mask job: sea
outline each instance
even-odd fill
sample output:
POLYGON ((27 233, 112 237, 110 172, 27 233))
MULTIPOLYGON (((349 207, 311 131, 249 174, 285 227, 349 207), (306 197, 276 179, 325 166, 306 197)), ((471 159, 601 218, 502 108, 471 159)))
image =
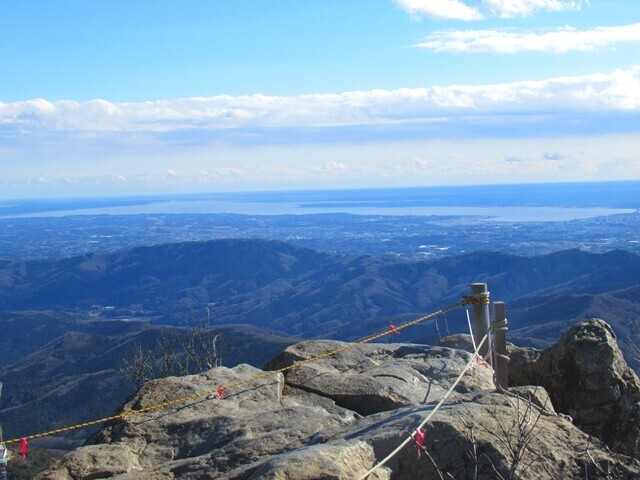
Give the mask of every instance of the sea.
POLYGON ((638 212, 640 208, 640 180, 614 182, 523 184, 360 189, 233 192, 80 198, 25 199, 0 201, 0 218, 57 217, 83 215, 196 214, 291 215, 341 213, 357 215, 428 216, 460 216, 509 222, 563 221, 638 212))

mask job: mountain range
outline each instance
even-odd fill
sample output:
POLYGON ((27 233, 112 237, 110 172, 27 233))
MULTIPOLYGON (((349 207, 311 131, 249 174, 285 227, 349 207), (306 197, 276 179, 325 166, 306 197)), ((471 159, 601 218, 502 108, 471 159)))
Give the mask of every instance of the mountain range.
POLYGON ((209 321, 215 324, 242 323, 312 337, 326 335, 345 322, 358 323, 381 317, 421 312, 437 304, 454 301, 469 290, 470 282, 487 282, 495 300, 510 301, 523 296, 544 296, 560 294, 596 294, 623 289, 636 285, 640 266, 640 255, 623 251, 595 254, 572 250, 532 258, 489 252, 476 252, 434 261, 408 261, 390 257, 332 255, 273 241, 255 240, 219 240, 215 241, 171 244, 136 248, 115 253, 86 255, 59 260, 0 261, 0 311, 49 310, 88 312, 103 307, 122 315, 152 317, 156 323, 189 324, 193 313, 208 309, 209 321))
MULTIPOLYGON (((123 357, 131 355, 137 343, 152 349, 164 328, 178 329, 201 321, 221 332, 226 346, 225 365, 246 362, 256 366, 298 338, 327 338, 353 340, 458 301, 472 282, 487 282, 493 299, 507 301, 510 339, 522 345, 544 346, 556 340, 570 325, 585 318, 601 317, 613 326, 630 364, 637 369, 639 365, 632 357, 628 341, 633 340, 635 322, 640 318, 640 256, 620 250, 598 255, 573 249, 538 257, 522 257, 494 252, 477 252, 430 261, 406 261, 395 257, 327 254, 275 241, 258 240, 219 240, 140 247, 107 254, 90 254, 58 260, 0 260, 0 380, 6 385, 0 415, 7 436, 27 433, 97 416, 106 416, 134 390, 132 385, 119 370, 123 357)), ((402 333, 402 340, 435 343, 443 334, 463 332, 467 327, 463 308, 402 333)))

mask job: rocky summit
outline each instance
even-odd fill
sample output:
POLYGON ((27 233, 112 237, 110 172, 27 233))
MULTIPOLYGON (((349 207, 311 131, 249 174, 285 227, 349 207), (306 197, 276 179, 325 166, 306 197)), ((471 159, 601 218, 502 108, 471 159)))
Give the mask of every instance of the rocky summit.
POLYGON ((519 351, 511 369, 514 383, 542 385, 549 393, 556 409, 572 417, 575 424, 585 431, 604 440, 612 450, 640 458, 640 381, 634 372, 628 367, 616 342, 616 336, 611 327, 601 320, 594 319, 574 325, 557 343, 542 351, 527 349, 519 351))
MULTIPOLYGON (((122 480, 143 479, 359 479, 409 436, 442 398, 472 356, 461 338, 447 343, 459 347, 404 344, 366 344, 226 391, 222 399, 215 395, 112 422, 78 449, 71 452, 36 478, 56 480, 113 478, 122 480)), ((640 479, 640 462, 638 452, 638 378, 624 364, 609 326, 598 320, 574 326, 557 344, 541 352, 512 348, 514 382, 523 384, 500 392, 494 390, 491 368, 475 364, 424 428, 425 439, 421 448, 412 440, 390 461, 370 475, 370 479, 452 478, 459 479, 595 479, 599 478, 640 479), (625 416, 616 423, 613 412, 623 412, 625 416)), ((199 375, 166 378, 148 382, 121 408, 124 412, 227 385, 262 374, 263 370, 240 364, 233 368, 216 368, 199 375)), ((306 341, 289 347, 265 365, 265 370, 277 370, 346 346, 333 341, 306 341)))

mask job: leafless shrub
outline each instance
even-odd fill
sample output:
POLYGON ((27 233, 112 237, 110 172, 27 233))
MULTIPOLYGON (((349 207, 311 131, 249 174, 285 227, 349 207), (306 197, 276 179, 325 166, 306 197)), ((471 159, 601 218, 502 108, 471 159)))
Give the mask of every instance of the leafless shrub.
MULTIPOLYGON (((537 459, 537 455, 530 449, 530 443, 535 437, 537 425, 542 414, 541 410, 532 403, 531 399, 527 399, 511 394, 505 395, 516 414, 505 416, 496 409, 494 413, 498 427, 496 432, 480 423, 467 407, 467 414, 459 416, 465 428, 467 439, 472 446, 466 456, 471 463, 472 471, 471 479, 477 480, 479 476, 481 460, 485 460, 491 468, 495 477, 501 480, 515 480, 519 478, 530 478, 530 471, 533 464, 537 459), (496 445, 500 445, 507 453, 508 471, 501 473, 496 467, 492 459, 485 453, 479 451, 476 430, 480 430, 492 438, 496 445)), ((460 403, 465 406, 464 402, 460 403)))
POLYGON ((148 381, 154 378, 154 364, 155 360, 151 351, 146 350, 140 345, 136 345, 134 353, 132 357, 123 359, 121 370, 131 379, 136 386, 138 388, 148 381))
POLYGON ((177 369, 178 361, 175 353, 177 346, 177 340, 175 334, 171 335, 167 334, 166 330, 162 329, 160 335, 160 337, 157 342, 157 346, 159 349, 159 357, 161 368, 159 377, 165 377, 173 375, 177 373, 177 369))
POLYGON ((587 438, 585 446, 584 454, 586 458, 581 461, 583 461, 585 480, 589 480, 589 470, 595 470, 597 476, 593 478, 608 480, 613 480, 613 476, 610 470, 610 465, 608 461, 603 465, 599 463, 594 459, 589 450, 589 439, 587 438))
POLYGON ((434 459, 426 447, 420 446, 422 453, 424 453, 432 465, 437 475, 440 480, 445 480, 445 477, 451 479, 456 480, 449 472, 444 472, 439 468, 434 459))
POLYGON ((475 433, 475 423, 470 421, 466 418, 462 416, 458 417, 461 419, 465 428, 466 433, 465 434, 467 438, 471 445, 471 449, 466 454, 466 455, 472 466, 472 479, 477 480, 479 471, 479 466, 478 447, 476 438, 475 433))
POLYGON ((515 399, 510 396, 506 396, 509 401, 517 413, 511 422, 500 417, 498 421, 499 431, 493 434, 494 438, 506 448, 510 462, 510 466, 507 478, 509 480, 518 478, 518 472, 526 476, 530 468, 536 457, 530 450, 530 444, 534 437, 534 433, 541 416, 541 410, 535 409, 531 399, 523 399, 519 396, 515 396, 515 399), (524 410, 522 405, 524 402, 524 410))
POLYGON ((151 379, 177 375, 185 375, 203 372, 221 365, 222 361, 221 335, 212 333, 206 326, 201 324, 190 328, 183 332, 172 331, 172 334, 163 329, 155 347, 156 348, 145 348, 137 344, 131 358, 124 358, 121 369, 138 388, 151 379))
POLYGON ((184 353, 184 361, 187 366, 182 370, 186 371, 190 370, 188 366, 190 365, 195 373, 199 373, 210 369, 219 366, 221 362, 220 349, 220 334, 212 335, 204 325, 199 325, 188 330, 187 335, 183 338, 178 340, 184 353))

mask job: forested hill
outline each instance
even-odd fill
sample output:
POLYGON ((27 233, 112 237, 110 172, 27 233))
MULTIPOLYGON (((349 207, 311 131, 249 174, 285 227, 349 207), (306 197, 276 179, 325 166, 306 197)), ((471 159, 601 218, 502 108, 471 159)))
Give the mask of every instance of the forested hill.
POLYGON ((533 258, 486 252, 478 252, 432 261, 406 261, 391 257, 346 256, 321 253, 280 242, 260 240, 219 240, 141 247, 110 254, 85 255, 61 260, 37 261, 4 261, 0 263, 0 309, 6 311, 33 310, 62 310, 123 317, 148 317, 162 323, 184 324, 204 315, 213 324, 246 323, 291 334, 318 337, 340 332, 346 325, 353 335, 358 335, 362 322, 420 312, 458 300, 468 289, 471 282, 488 282, 494 300, 510 301, 524 296, 546 297, 561 294, 598 294, 629 288, 639 283, 640 255, 622 251, 594 254, 571 250, 533 258))

